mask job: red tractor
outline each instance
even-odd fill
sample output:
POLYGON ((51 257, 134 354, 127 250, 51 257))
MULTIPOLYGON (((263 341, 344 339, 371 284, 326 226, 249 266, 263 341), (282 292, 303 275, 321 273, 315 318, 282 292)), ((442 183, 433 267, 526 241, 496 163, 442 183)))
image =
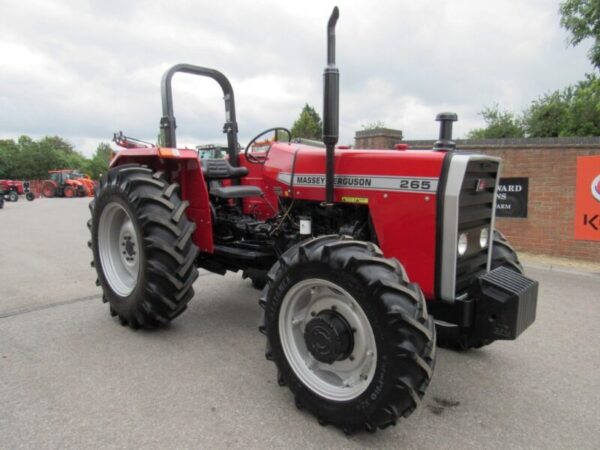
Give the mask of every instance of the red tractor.
POLYGON ((516 339, 535 319, 538 283, 523 276, 517 255, 494 226, 496 192, 501 162, 498 158, 457 151, 450 137, 455 114, 439 114, 440 138, 431 151, 337 149, 339 72, 335 65, 335 25, 339 15, 336 7, 328 23, 328 62, 324 75, 323 148, 293 142, 273 142, 267 151, 251 152, 253 144, 269 131, 288 131, 279 127, 259 134, 240 153, 233 88, 227 78, 217 70, 185 64, 175 65, 162 76, 161 145, 124 149, 114 158, 90 206, 91 249, 104 301, 123 326, 150 328, 164 325, 179 316, 193 297, 198 267, 220 274, 240 271, 263 289, 259 302, 263 314, 258 328, 266 337, 266 357, 276 364, 279 384, 291 388, 297 406, 313 413, 321 424, 334 424, 349 433, 386 427, 414 412, 431 381, 438 345, 463 348, 479 347, 497 340, 516 339), (215 79, 224 92, 228 158, 199 160, 196 150, 177 149, 171 83, 177 72, 215 79))
POLYGON ((20 195, 25 195, 28 201, 33 201, 35 197, 33 192, 30 191, 30 185, 28 181, 0 180, 0 195, 2 195, 4 199, 14 202, 18 201, 20 195))
POLYGON ((90 187, 88 182, 84 179, 83 175, 73 170, 67 169, 63 169, 61 170, 57 170, 49 171, 50 177, 49 179, 44 181, 42 185, 42 195, 47 198, 58 197, 65 197, 69 198, 78 197, 84 197, 90 195, 90 187))

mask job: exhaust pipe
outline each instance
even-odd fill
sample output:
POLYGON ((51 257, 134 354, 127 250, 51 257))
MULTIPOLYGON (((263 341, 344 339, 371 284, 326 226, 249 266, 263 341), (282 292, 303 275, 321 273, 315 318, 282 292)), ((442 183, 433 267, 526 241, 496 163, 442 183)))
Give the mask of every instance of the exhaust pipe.
POLYGON ((327 65, 323 73, 324 83, 323 129, 323 142, 326 148, 326 205, 332 205, 334 201, 334 175, 335 147, 339 138, 339 71, 335 64, 335 27, 340 14, 337 5, 333 10, 328 22, 327 29, 327 65))
POLYGON ((440 149, 453 150, 457 147, 454 141, 452 141, 452 134, 453 122, 457 121, 458 117, 456 113, 448 112, 440 113, 436 116, 436 121, 440 121, 439 137, 438 141, 436 141, 434 145, 434 149, 440 149))

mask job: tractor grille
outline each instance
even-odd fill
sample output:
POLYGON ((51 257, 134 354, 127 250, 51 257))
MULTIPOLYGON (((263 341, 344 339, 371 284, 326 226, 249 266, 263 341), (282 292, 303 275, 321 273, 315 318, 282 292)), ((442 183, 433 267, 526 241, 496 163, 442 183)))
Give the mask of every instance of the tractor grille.
POLYGON ((478 159, 469 161, 466 170, 459 197, 458 226, 458 234, 467 233, 468 245, 466 254, 457 258, 455 293, 457 297, 465 293, 473 279, 487 272, 488 255, 490 250, 489 245, 482 249, 479 241, 481 230, 487 227, 491 243, 492 233, 492 225, 494 214, 494 197, 499 167, 499 163, 495 161, 478 159))

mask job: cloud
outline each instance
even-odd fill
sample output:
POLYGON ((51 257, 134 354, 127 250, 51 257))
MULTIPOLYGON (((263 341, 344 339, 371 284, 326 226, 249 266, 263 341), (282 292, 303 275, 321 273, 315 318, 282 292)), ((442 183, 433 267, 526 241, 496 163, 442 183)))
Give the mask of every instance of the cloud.
MULTIPOLYGON (((276 125, 291 126, 306 101, 321 111, 322 71, 325 61, 325 25, 333 3, 318 1, 292 2, 232 0, 228 2, 187 1, 86 1, 64 0, 26 1, 2 1, 2 34, 0 38, 0 137, 56 135, 69 139, 90 155, 99 141, 108 141, 118 129, 142 139, 155 140, 161 113, 159 80, 166 69, 179 61, 217 68, 230 77, 235 91, 241 142, 263 130, 276 125)), ((363 124, 382 119, 388 126, 402 129, 407 138, 430 138, 436 135, 435 113, 444 110, 456 111, 461 119, 455 127, 458 136, 483 123, 478 113, 484 106, 494 104, 518 112, 543 93, 566 86, 592 70, 585 56, 587 48, 567 48, 565 32, 559 27, 558 4, 549 6, 547 0, 484 2, 472 0, 403 2, 343 1, 338 26, 338 63, 341 73, 341 142, 352 143, 355 131, 363 124)), ((177 74, 174 83, 175 105, 182 145, 225 141, 221 131, 224 116, 221 92, 214 82, 177 74)))

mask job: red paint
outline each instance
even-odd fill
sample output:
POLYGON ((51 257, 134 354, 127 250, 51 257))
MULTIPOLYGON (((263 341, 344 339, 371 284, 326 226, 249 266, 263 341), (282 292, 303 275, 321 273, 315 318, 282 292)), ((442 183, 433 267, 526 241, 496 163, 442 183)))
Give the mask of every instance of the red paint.
MULTIPOLYGON (((386 257, 396 257, 405 267, 411 280, 419 283, 428 299, 434 298, 434 286, 436 243, 436 193, 414 193, 368 189, 357 187, 337 187, 334 193, 335 202, 342 202, 342 197, 356 197, 368 200, 368 204, 379 243, 386 257)), ((180 150, 178 154, 151 147, 122 150, 111 163, 111 167, 130 162, 141 162, 155 169, 170 170, 182 187, 182 197, 191 203, 186 215, 198 225, 193 240, 204 252, 213 252, 212 226, 207 187, 196 152, 192 150, 180 150), (173 155, 166 159, 165 154, 173 155)), ((279 195, 286 198, 321 201, 325 199, 325 187, 301 186, 293 187, 277 179, 281 173, 310 174, 325 174, 325 153, 324 149, 295 144, 277 143, 272 144, 266 163, 262 165, 251 164, 240 154, 240 164, 249 169, 249 175, 241 180, 242 184, 260 186, 270 204, 277 209, 279 195)), ((416 151, 362 150, 336 149, 335 175, 343 175, 439 178, 445 152, 416 151)), ((248 198, 243 201, 243 212, 264 219, 276 215, 262 198, 248 198)))
POLYGON ((187 149, 179 150, 179 156, 156 147, 136 148, 121 150, 111 162, 110 168, 125 164, 133 163, 144 164, 155 170, 165 170, 172 174, 172 181, 180 184, 182 198, 190 203, 186 213, 187 217, 197 225, 193 237, 193 241, 202 251, 212 253, 213 249, 212 221, 208 193, 208 188, 203 176, 201 164, 195 151, 187 149), (173 155, 169 157, 163 157, 167 154, 173 155))

